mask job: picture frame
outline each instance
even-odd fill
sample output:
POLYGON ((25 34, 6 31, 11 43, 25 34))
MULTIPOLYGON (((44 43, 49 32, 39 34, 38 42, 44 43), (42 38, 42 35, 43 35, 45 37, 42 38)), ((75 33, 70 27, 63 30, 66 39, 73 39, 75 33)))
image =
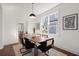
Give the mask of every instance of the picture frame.
POLYGON ((63 25, 62 23, 63 27, 63 30, 77 30, 78 28, 78 14, 76 13, 74 14, 68 15, 63 17, 63 23, 62 21, 63 25))
POLYGON ((42 20, 42 33, 44 34, 48 34, 48 16, 45 16, 42 20))
POLYGON ((36 30, 40 30, 40 22, 39 22, 37 23, 36 24, 36 30))

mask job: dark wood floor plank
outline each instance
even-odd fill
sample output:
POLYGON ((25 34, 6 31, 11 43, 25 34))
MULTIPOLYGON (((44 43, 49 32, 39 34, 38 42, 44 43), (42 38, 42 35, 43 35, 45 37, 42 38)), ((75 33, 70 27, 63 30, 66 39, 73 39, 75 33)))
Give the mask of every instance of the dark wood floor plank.
POLYGON ((15 56, 15 54, 12 46, 6 46, 1 50, 0 51, 0 56, 15 56))
MULTIPOLYGON (((9 46, 5 46, 1 51, 0 49, 0 56, 15 56, 15 54, 12 46, 14 45, 7 45, 9 46)), ((54 49, 63 53, 69 56, 79 56, 75 54, 70 52, 57 47, 54 47, 54 49)))

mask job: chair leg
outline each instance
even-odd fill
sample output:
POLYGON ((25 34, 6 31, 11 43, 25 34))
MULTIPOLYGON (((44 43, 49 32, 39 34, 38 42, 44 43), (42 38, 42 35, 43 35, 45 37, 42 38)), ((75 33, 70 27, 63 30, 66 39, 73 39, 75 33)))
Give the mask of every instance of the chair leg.
POLYGON ((49 51, 46 52, 49 53, 49 51))
POLYGON ((48 56, 50 55, 46 54, 50 52, 48 50, 47 53, 45 52, 41 52, 43 53, 47 56, 48 56))
POLYGON ((50 56, 45 52, 44 54, 47 56, 50 56))
POLYGON ((21 47, 20 52, 23 53, 22 50, 26 48, 22 48, 21 47))
POLYGON ((23 56, 31 52, 32 51, 27 51, 23 53, 22 56, 23 56))
POLYGON ((33 51, 29 49, 30 50, 27 50, 23 52, 21 51, 22 56, 23 56, 33 51))
POLYGON ((52 48, 54 48, 54 45, 52 45, 52 48))

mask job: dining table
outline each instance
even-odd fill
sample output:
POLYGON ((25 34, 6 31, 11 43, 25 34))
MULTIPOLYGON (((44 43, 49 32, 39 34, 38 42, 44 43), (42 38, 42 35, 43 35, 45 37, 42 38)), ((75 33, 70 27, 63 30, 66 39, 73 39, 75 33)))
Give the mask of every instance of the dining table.
POLYGON ((37 36, 32 36, 32 41, 35 45, 34 50, 34 56, 38 56, 38 48, 36 48, 40 45, 40 41, 41 42, 48 40, 48 36, 46 35, 35 35, 37 36))
POLYGON ((26 38, 28 38, 31 42, 35 44, 34 51, 34 56, 38 56, 38 48, 36 48, 40 45, 40 41, 41 42, 48 40, 48 35, 27 35, 26 38))

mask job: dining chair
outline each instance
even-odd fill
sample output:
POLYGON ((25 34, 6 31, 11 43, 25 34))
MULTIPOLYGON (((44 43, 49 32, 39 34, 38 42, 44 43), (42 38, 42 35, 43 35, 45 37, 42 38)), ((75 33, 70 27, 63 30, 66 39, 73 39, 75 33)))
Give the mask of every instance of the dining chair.
POLYGON ((48 56, 50 56, 46 53, 50 51, 48 50, 54 47, 54 38, 52 38, 45 41, 39 43, 41 44, 37 47, 37 48, 41 50, 42 52, 43 53, 48 56))
POLYGON ((28 38, 25 38, 21 39, 22 46, 23 46, 20 50, 20 51, 22 55, 22 56, 26 55, 26 54, 31 52, 32 48, 36 47, 35 46, 35 44, 31 42, 30 42, 28 38), (25 51, 23 53, 22 50, 25 49, 25 51))

